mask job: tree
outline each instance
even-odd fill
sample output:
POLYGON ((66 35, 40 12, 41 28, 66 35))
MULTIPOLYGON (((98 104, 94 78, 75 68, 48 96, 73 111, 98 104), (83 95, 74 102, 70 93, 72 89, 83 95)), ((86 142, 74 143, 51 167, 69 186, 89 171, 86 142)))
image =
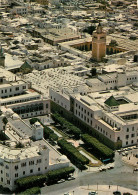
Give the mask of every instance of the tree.
POLYGON ((116 40, 111 40, 111 43, 110 41, 109 46, 114 46, 112 47, 117 46, 118 46, 118 44, 116 40))
POLYGON ((24 148, 24 145, 20 142, 18 142, 15 147, 18 148, 24 148))
POLYGON ((90 26, 86 28, 82 31, 87 33, 91 35, 92 35, 93 31, 95 31, 96 27, 94 26, 90 26))
POLYGON ((8 122, 8 121, 6 117, 5 116, 2 120, 3 124, 4 124, 3 129, 5 134, 5 129, 6 125, 8 122))
POLYGON ((97 72, 96 68, 92 68, 90 72, 91 74, 91 76, 96 76, 97 72))

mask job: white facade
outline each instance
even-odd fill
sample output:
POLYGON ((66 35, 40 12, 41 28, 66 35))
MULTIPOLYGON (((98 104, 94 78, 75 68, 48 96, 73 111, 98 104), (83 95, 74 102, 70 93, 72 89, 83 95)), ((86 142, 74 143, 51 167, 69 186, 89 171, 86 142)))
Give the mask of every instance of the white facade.
POLYGON ((21 80, 16 81, 16 79, 15 77, 15 81, 11 82, 7 81, 5 78, 1 77, 0 88, 0 105, 2 106, 6 106, 9 108, 13 109, 13 111, 20 115, 21 118, 25 118, 48 114, 50 113, 50 100, 47 98, 45 98, 37 92, 31 89, 30 88, 30 84, 21 80))
POLYGON ((0 145, 0 185, 1 185, 10 189, 10 190, 14 190, 16 186, 15 184, 15 180, 16 180, 19 178, 25 177, 33 175, 42 174, 46 173, 49 167, 49 149, 45 146, 33 146, 25 148, 19 149, 12 149, 5 146, 4 145, 0 145))
POLYGON ((33 133, 33 135, 32 135, 34 139, 35 140, 39 140, 43 139, 43 128, 41 124, 37 121, 37 123, 36 121, 32 127, 33 133))
POLYGON ((26 93, 24 92, 27 91, 28 87, 28 83, 27 83, 23 81, 17 81, 10 83, 11 82, 7 83, 4 83, 0 85, 0 98, 6 98, 19 95, 26 93))
POLYGON ((81 95, 76 94, 67 96, 73 98, 73 109, 71 104, 72 104, 70 99, 68 102, 68 98, 65 99, 65 93, 62 93, 59 89, 59 91, 50 90, 50 96, 51 100, 67 110, 73 112, 73 114, 85 123, 96 130, 99 134, 101 134, 106 137, 110 140, 115 143, 119 141, 121 141, 123 147, 136 144, 138 143, 138 136, 137 132, 138 128, 138 122, 137 118, 138 110, 138 102, 136 98, 134 98, 138 96, 137 92, 131 94, 128 90, 124 91, 117 91, 115 94, 115 99, 118 100, 125 101, 126 103, 121 104, 117 106, 111 106, 113 107, 108 106, 104 103, 111 95, 110 91, 105 91, 105 93, 93 93, 81 96, 81 95))
POLYGON ((23 15, 29 14, 28 13, 28 8, 24 6, 14 6, 12 10, 11 11, 12 14, 23 15))

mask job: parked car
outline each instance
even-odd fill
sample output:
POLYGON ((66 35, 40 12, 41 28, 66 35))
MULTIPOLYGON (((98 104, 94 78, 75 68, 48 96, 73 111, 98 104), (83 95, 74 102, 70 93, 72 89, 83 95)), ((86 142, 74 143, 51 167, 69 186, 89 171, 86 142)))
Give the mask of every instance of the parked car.
POLYGON ((65 182, 65 181, 66 180, 62 179, 56 182, 59 184, 65 182))
POLYGON ((74 177, 70 177, 66 180, 71 181, 69 180, 74 180, 76 178, 74 177))
POLYGON ((121 192, 119 191, 114 191, 113 194, 116 195, 121 195, 121 192))
POLYGON ((94 191, 90 192, 89 191, 88 195, 98 195, 98 192, 94 191))

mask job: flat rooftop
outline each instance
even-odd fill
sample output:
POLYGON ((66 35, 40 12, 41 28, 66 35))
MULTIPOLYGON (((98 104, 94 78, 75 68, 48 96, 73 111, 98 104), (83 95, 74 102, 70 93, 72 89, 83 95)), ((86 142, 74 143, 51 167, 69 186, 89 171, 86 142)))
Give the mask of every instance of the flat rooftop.
MULTIPOLYGON (((32 158, 38 156, 40 156, 39 152, 40 150, 40 146, 33 146, 25 148, 19 149, 10 149, 10 148, 3 145, 0 145, 0 158, 4 160, 13 160, 13 161, 15 160, 16 161, 25 159, 24 160, 27 158, 32 158)), ((42 147, 41 147, 42 149, 44 148, 42 147)))

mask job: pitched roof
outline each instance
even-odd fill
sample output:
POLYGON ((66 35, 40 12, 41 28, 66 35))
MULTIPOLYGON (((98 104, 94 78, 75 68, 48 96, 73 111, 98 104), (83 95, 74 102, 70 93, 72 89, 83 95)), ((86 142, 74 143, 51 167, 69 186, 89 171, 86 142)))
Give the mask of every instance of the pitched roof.
POLYGON ((111 107, 114 106, 118 106, 119 104, 115 98, 113 97, 115 96, 110 96, 104 103, 109 106, 111 107))

